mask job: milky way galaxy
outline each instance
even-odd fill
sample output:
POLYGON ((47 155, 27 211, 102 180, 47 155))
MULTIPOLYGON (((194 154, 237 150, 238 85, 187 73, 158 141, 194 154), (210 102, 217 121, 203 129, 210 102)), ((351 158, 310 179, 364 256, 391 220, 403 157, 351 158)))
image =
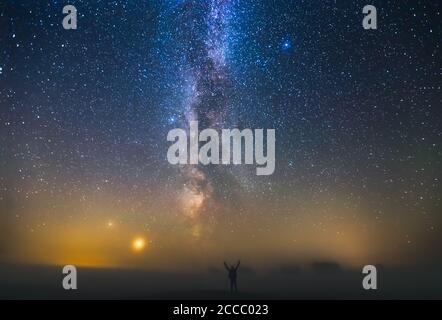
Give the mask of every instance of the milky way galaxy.
MULTIPOLYGON (((209 128, 220 130, 228 124, 226 117, 228 110, 227 102, 228 98, 229 77, 226 59, 226 52, 228 44, 228 30, 229 0, 212 0, 207 2, 201 1, 187 1, 183 3, 178 16, 179 22, 183 29, 183 35, 185 50, 185 57, 183 63, 183 68, 186 79, 190 79, 187 84, 190 88, 190 97, 184 101, 184 118, 186 122, 181 125, 189 130, 187 123, 191 121, 199 121, 200 129, 209 128), (195 11, 202 12, 201 16, 193 17, 195 11), (201 38, 200 27, 206 30, 201 38)), ((181 196, 184 214, 192 220, 192 234, 196 237, 200 237, 202 231, 208 231, 202 225, 201 214, 210 215, 210 221, 216 221, 216 205, 222 205, 219 197, 215 196, 214 192, 218 193, 222 190, 213 190, 220 175, 228 175, 227 171, 221 172, 214 166, 205 168, 199 165, 190 165, 181 169, 185 178, 183 190, 181 196)))

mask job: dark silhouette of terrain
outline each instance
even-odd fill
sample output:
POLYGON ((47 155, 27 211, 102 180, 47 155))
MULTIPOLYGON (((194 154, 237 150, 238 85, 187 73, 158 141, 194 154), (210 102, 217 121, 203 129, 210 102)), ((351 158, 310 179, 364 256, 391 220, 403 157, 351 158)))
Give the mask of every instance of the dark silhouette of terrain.
POLYGON ((241 273, 241 291, 233 295, 225 288, 225 270, 212 266, 207 271, 198 273, 168 272, 122 269, 90 268, 78 267, 78 290, 64 290, 62 286, 62 266, 40 266, 0 264, 0 299, 178 299, 241 299, 401 299, 442 299, 442 277, 440 268, 428 269, 406 269, 382 267, 378 269, 378 290, 365 291, 362 287, 363 273, 358 269, 348 269, 331 262, 321 262, 306 266, 288 265, 276 266, 272 269, 256 270, 241 266, 241 270, 250 271, 241 273))

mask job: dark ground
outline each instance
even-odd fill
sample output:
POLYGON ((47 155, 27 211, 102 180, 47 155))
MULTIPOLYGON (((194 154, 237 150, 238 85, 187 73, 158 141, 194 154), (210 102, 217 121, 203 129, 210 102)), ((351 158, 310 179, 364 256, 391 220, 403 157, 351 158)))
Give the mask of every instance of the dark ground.
POLYGON ((182 274, 133 270, 78 268, 78 290, 65 291, 62 287, 62 267, 5 265, 0 263, 0 299, 230 299, 234 298, 241 299, 371 299, 375 298, 386 299, 442 299, 442 290, 441 271, 390 269, 378 268, 378 291, 366 291, 362 289, 362 273, 358 270, 345 270, 334 264, 315 264, 306 269, 288 267, 262 272, 255 272, 251 269, 245 268, 239 271, 238 285, 240 292, 232 296, 228 291, 228 279, 222 269, 211 268, 206 272, 199 274, 182 274))

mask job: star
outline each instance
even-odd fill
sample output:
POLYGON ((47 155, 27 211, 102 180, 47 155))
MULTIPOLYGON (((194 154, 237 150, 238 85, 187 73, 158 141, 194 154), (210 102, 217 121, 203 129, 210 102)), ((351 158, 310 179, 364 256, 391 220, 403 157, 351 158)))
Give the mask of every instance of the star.
POLYGON ((290 39, 284 39, 281 44, 281 48, 285 51, 289 50, 290 48, 291 50, 292 44, 292 43, 290 39))

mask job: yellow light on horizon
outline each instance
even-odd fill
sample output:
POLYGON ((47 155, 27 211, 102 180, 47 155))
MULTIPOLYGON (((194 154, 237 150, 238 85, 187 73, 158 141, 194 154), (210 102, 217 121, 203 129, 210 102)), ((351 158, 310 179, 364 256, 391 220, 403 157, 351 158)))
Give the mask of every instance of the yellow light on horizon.
POLYGON ((145 248, 146 244, 146 242, 144 238, 138 237, 132 241, 132 249, 136 252, 140 252, 145 248))

